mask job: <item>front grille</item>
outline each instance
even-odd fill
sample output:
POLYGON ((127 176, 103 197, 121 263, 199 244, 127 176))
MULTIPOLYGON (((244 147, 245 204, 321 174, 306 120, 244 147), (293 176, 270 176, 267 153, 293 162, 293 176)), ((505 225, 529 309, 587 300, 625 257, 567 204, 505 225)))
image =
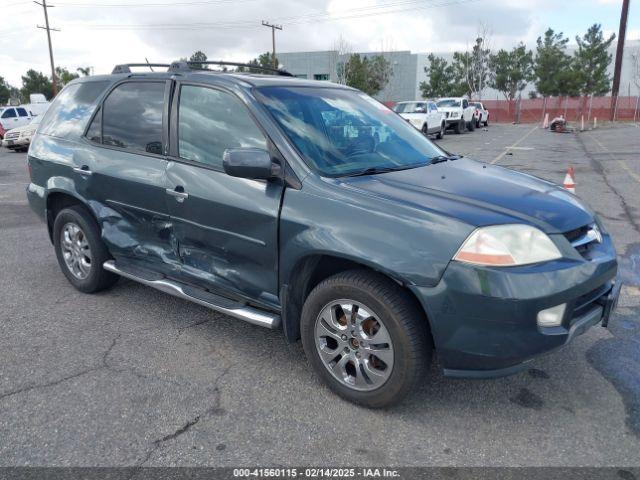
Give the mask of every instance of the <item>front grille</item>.
POLYGON ((600 231, 596 224, 589 224, 564 233, 564 235, 574 248, 584 257, 586 257, 595 243, 601 243, 602 239, 602 236, 600 231))
POLYGON ((10 132, 5 135, 5 139, 9 140, 13 140, 19 138, 20 134, 19 132, 10 132))

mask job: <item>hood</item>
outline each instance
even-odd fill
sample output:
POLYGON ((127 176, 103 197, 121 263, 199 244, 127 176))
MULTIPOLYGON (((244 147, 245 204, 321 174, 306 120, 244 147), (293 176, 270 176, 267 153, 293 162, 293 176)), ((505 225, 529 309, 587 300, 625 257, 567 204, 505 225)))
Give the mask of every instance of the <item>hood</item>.
POLYGON ((463 158, 418 168, 374 175, 343 178, 343 186, 416 207, 439 212, 475 226, 509 223, 527 223, 537 226, 547 233, 567 232, 593 222, 595 216, 577 197, 556 185, 533 176, 463 158))
POLYGON ((31 124, 29 124, 18 127, 16 127, 6 131, 7 135, 9 133, 20 133, 24 131, 29 129, 30 125, 31 124))
POLYGON ((425 118, 426 114, 427 113, 401 113, 400 116, 405 119, 410 120, 421 120, 425 118))

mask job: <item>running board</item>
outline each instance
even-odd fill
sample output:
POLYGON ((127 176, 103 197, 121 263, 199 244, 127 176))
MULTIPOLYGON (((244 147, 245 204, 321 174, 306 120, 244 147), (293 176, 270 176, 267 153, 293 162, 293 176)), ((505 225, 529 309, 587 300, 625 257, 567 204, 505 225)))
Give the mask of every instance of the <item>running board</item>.
POLYGON ((172 295, 201 305, 224 314, 243 320, 256 325, 272 329, 279 327, 281 316, 242 304, 207 291, 199 289, 162 277, 143 276, 134 270, 130 271, 118 267, 112 259, 103 263, 103 268, 108 271, 172 295))

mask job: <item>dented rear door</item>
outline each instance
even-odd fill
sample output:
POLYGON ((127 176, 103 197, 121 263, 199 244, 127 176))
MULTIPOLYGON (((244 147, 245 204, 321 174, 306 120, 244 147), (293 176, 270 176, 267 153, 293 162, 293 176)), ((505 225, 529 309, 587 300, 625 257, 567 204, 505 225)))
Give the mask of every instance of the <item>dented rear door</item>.
POLYGON ((155 270, 169 272, 175 265, 175 257, 170 241, 171 226, 165 199, 167 184, 166 172, 167 162, 164 152, 166 141, 166 100, 169 90, 168 82, 164 80, 143 80, 133 79, 119 84, 109 92, 94 119, 87 134, 88 141, 99 144, 84 159, 76 159, 76 168, 86 170, 86 173, 78 172, 87 186, 87 194, 102 224, 103 237, 114 257, 123 262, 135 261, 155 270))

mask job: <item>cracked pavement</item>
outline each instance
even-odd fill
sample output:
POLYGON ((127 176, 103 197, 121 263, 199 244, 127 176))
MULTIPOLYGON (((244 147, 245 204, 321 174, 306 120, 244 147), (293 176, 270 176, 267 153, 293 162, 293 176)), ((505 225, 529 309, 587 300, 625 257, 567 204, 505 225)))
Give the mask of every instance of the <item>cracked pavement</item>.
POLYGON ((608 330, 596 326, 562 350, 534 361, 529 370, 507 378, 484 381, 446 379, 434 368, 418 391, 398 408, 381 411, 364 410, 339 399, 322 386, 307 365, 300 344, 287 345, 281 333, 253 326, 126 280, 95 296, 76 292, 60 272, 44 226, 30 210, 23 191, 28 180, 24 154, 0 150, 0 384, 0 466, 136 466, 417 465, 459 465, 640 466, 640 268, 640 128, 630 124, 578 134, 554 134, 524 125, 491 125, 487 131, 445 136, 441 143, 450 151, 519 170, 561 183, 568 165, 576 167, 577 193, 601 215, 617 246, 625 283, 618 312, 608 330))

